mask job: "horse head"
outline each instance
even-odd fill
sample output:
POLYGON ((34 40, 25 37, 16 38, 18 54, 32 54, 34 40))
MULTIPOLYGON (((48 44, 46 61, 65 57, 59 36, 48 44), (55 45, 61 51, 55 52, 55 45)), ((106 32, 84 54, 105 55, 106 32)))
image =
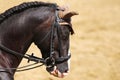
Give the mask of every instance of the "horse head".
POLYGON ((69 48, 69 44, 70 46, 69 42, 70 34, 73 34, 74 32, 73 28, 72 27, 71 21, 71 17, 75 15, 78 15, 78 13, 72 11, 68 12, 67 10, 67 12, 62 10, 58 10, 55 19, 53 19, 53 24, 52 24, 50 29, 45 29, 45 31, 43 31, 47 34, 42 38, 44 39, 37 41, 36 45, 40 48, 42 55, 43 59, 44 58, 46 62, 46 70, 51 74, 57 77, 63 78, 66 74, 67 75, 70 69, 70 58, 71 54, 69 48))

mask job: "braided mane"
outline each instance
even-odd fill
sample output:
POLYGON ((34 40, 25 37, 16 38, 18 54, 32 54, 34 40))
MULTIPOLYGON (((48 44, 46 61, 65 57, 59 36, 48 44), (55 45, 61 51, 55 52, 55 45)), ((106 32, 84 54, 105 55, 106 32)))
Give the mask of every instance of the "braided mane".
POLYGON ((30 8, 40 7, 41 6, 45 6, 52 7, 56 9, 57 5, 53 3, 48 3, 40 2, 34 1, 36 2, 25 2, 17 6, 15 6, 5 11, 4 13, 0 14, 0 24, 6 19, 13 15, 17 13, 19 13, 30 8))

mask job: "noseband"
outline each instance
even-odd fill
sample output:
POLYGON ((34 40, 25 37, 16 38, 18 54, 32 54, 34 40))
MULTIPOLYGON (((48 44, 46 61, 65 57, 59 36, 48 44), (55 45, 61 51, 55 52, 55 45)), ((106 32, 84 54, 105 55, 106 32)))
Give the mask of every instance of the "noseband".
MULTIPOLYGON (((45 66, 49 68, 52 67, 54 67, 56 65, 64 62, 68 60, 69 58, 70 60, 71 55, 65 56, 66 57, 61 57, 60 53, 61 55, 61 50, 60 50, 62 46, 61 47, 60 34, 59 29, 60 25, 61 24, 59 24, 61 20, 58 16, 58 13, 59 9, 57 9, 55 13, 55 19, 52 26, 51 26, 50 41, 50 50, 49 57, 45 58, 47 59, 36 57, 38 56, 34 56, 33 53, 31 55, 27 54, 24 55, 21 53, 16 52, 8 48, 1 44, 0 45, 0 49, 4 51, 8 54, 14 55, 22 57, 29 60, 28 61, 28 62, 31 61, 38 63, 42 63, 43 65, 47 65, 45 66), (58 44, 59 44, 59 58, 55 59, 53 56, 54 53, 55 55, 54 44, 54 33, 56 29, 54 28, 57 28, 58 44)), ((43 38, 44 39, 39 42, 41 42, 45 40, 47 35, 48 35, 48 34, 43 38)))

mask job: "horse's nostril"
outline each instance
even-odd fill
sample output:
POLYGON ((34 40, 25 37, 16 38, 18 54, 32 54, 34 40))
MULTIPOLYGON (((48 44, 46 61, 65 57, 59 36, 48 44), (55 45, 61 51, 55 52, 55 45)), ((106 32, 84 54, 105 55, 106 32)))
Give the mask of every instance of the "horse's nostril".
POLYGON ((67 69, 63 72, 68 73, 69 70, 67 69))

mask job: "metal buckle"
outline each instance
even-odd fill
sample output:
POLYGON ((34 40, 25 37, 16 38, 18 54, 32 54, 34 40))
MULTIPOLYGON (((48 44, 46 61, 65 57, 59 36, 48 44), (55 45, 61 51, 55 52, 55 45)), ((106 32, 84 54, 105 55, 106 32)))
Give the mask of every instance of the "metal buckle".
POLYGON ((51 68, 55 66, 55 59, 53 57, 49 57, 45 59, 45 64, 47 68, 51 68))

